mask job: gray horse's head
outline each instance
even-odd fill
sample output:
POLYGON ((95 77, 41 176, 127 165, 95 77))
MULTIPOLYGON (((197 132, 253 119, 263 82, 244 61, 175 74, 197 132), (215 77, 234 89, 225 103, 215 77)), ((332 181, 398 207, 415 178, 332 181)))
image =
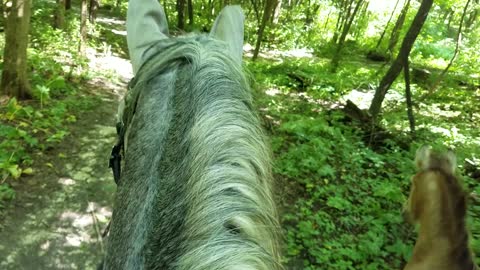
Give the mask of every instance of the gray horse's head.
MULTIPOLYGON (((137 73, 125 98, 120 118, 125 130, 124 166, 118 186, 107 250, 104 269, 171 269, 194 270, 229 269, 280 269, 277 216, 273 199, 270 151, 253 106, 250 88, 241 68, 243 39, 243 13, 239 7, 231 6, 221 11, 209 35, 191 35, 183 37, 169 38, 165 19, 155 17, 150 20, 161 23, 151 29, 156 37, 134 34, 128 38, 133 65, 137 73), (146 36, 145 40, 134 40, 146 36)), ((147 9, 131 0, 130 16, 147 9)), ((142 23, 127 22, 127 29, 141 29, 142 23)), ((164 13, 160 10, 145 12, 145 16, 164 13)))

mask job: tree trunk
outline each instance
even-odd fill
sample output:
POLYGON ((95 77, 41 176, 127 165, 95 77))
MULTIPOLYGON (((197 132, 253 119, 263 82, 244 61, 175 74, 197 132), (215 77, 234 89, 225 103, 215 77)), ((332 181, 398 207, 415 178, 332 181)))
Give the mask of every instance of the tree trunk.
POLYGON ((480 11, 479 0, 474 0, 474 4, 473 2, 474 7, 465 23, 465 32, 470 32, 475 24, 476 20, 477 22, 478 15, 480 11))
POLYGON ((427 18, 428 14, 433 3, 433 0, 423 0, 419 9, 402 43, 399 53, 397 57, 394 61, 390 68, 382 79, 376 91, 371 105, 369 109, 370 114, 375 118, 377 117, 381 109, 382 103, 388 90, 401 71, 405 62, 409 55, 413 45, 422 28, 424 23, 427 18))
POLYGON ((410 83, 409 68, 409 63, 408 56, 405 60, 404 65, 404 71, 405 87, 406 95, 407 113, 409 121, 410 130, 411 136, 415 136, 415 121, 413 113, 413 105, 411 95, 410 83))
POLYGON ((361 9, 359 17, 359 20, 357 20, 353 34, 352 34, 355 39, 363 34, 361 30, 365 30, 365 27, 368 27, 369 13, 368 14, 369 1, 365 1, 363 2, 363 6, 361 9), (367 26, 363 25, 365 21, 366 23, 367 21, 367 26))
POLYGON ((464 8, 463 13, 461 17, 459 26, 458 31, 456 37, 456 44, 454 52, 454 54, 450 60, 448 65, 447 66, 441 73, 437 78, 430 89, 429 93, 433 93, 435 91, 449 69, 452 65, 457 56, 459 51, 459 47, 461 40, 462 28, 469 4, 470 4, 471 0, 468 0, 464 8))
POLYGON ((311 18, 311 10, 310 12, 311 4, 311 0, 308 0, 308 2, 305 12, 305 24, 304 22, 305 27, 303 28, 307 29, 307 28, 311 23, 312 19, 311 18))
POLYGON ((95 22, 96 17, 98 8, 99 8, 99 4, 98 0, 89 0, 89 5, 88 16, 90 23, 94 24, 95 22))
POLYGON ((31 97, 31 91, 27 75, 27 58, 28 36, 31 12, 31 0, 12 0, 11 10, 8 17, 5 39, 4 57, 2 75, 0 87, 2 92, 7 95, 14 96, 20 99, 26 99, 31 97))
POLYGON ((0 27, 4 27, 5 18, 6 18, 4 11, 5 13, 5 5, 3 0, 1 1, 0 2, 0 27))
POLYGON ((353 12, 350 17, 347 23, 343 28, 341 36, 340 36, 335 54, 332 59, 331 64, 331 72, 335 72, 338 67, 339 61, 340 61, 341 51, 343 47, 346 37, 353 22, 360 8, 363 4, 363 0, 358 0, 358 1, 353 12))
POLYGON ((397 0, 393 10, 392 11, 390 16, 380 37, 375 48, 377 50, 380 45, 391 21, 396 10, 399 2, 399 0, 397 0))
POLYGON ((256 19, 259 26, 261 24, 260 13, 258 7, 257 1, 255 0, 250 0, 253 10, 255 14, 256 19))
POLYGON ((320 10, 320 6, 319 4, 315 4, 312 6, 309 4, 306 11, 306 15, 304 28, 305 30, 309 30, 310 29, 310 25, 314 22, 314 18, 318 13, 319 8, 320 10))
POLYGON ((66 0, 65 3, 65 8, 66 10, 70 10, 72 6, 71 0, 66 0))
POLYGON ((473 28, 474 24, 477 20, 477 19, 479 12, 478 10, 474 10, 470 15, 466 23, 466 31, 471 32, 469 31, 473 28))
POLYGON ((448 18, 447 27, 446 25, 447 33, 450 33, 451 24, 452 20, 454 20, 455 11, 452 9, 449 14, 448 18))
POLYGON ((55 14, 54 18, 55 18, 54 24, 54 28, 59 29, 63 29, 65 24, 65 0, 56 0, 56 7, 55 14))
POLYGON ((88 13, 87 0, 82 0, 81 5, 81 14, 80 31, 79 52, 79 54, 85 57, 86 56, 86 52, 87 32, 87 21, 88 13))
POLYGON ((189 25, 192 26, 193 26, 194 22, 194 16, 193 3, 192 1, 194 0, 188 0, 187 3, 188 13, 189 21, 189 25))
POLYGON ((281 12, 282 4, 282 0, 277 0, 276 3, 273 14, 272 19, 272 21, 273 25, 279 24, 278 23, 281 12))
POLYGON ((334 34, 331 41, 333 44, 337 44, 339 36, 346 24, 350 15, 352 5, 353 5, 354 0, 342 0, 342 1, 340 5, 340 10, 337 21, 334 34))
POLYGON ((401 30, 405 21, 406 17, 410 4, 410 0, 408 0, 405 4, 400 14, 392 31, 390 36, 390 40, 387 53, 388 53, 393 56, 393 52, 398 40, 400 34, 400 30, 401 30))
POLYGON ((276 0, 266 0, 264 5, 264 9, 262 18, 262 22, 259 28, 257 38, 256 45, 254 50, 253 59, 254 61, 258 56, 258 54, 260 49, 262 38, 263 40, 264 31, 268 22, 274 7, 275 7, 276 0))
POLYGON ((451 10, 445 10, 442 18, 441 22, 444 23, 448 20, 447 19, 451 12, 451 10))
POLYGON ((177 10, 177 28, 181 30, 185 30, 185 21, 184 17, 185 5, 185 0, 177 0, 176 6, 177 10))
POLYGON ((330 20, 331 12, 332 12, 331 9, 327 15, 323 28, 321 32, 324 33, 324 32, 329 30, 327 30, 328 24, 330 20))

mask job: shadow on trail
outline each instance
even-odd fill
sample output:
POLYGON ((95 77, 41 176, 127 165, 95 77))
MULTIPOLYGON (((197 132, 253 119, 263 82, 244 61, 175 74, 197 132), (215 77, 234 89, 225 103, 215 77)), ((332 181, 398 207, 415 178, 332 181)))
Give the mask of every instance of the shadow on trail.
POLYGON ((58 147, 38 156, 35 160, 36 174, 30 177, 21 179, 15 188, 18 196, 13 202, 3 223, 4 227, 0 234, 0 269, 95 269, 102 255, 101 235, 110 217, 115 187, 108 164, 110 151, 116 137, 114 121, 118 97, 112 94, 106 94, 97 108, 79 116, 69 136, 58 147))
POLYGON ((99 16, 98 21, 104 48, 88 48, 89 69, 110 75, 106 77, 101 75, 95 76, 82 91, 89 96, 96 96, 98 103, 91 111, 75 113, 77 120, 69 130, 70 134, 53 149, 48 149, 34 157, 34 174, 11 183, 16 192, 16 198, 8 204, 4 220, 0 220, 0 270, 39 269, 95 269, 103 254, 103 246, 101 235, 109 220, 116 188, 111 171, 108 167, 108 161, 112 147, 116 138, 115 119, 119 97, 123 95, 128 81, 132 76, 130 61, 126 60, 128 52, 126 42, 125 21, 108 15, 104 17, 99 16))

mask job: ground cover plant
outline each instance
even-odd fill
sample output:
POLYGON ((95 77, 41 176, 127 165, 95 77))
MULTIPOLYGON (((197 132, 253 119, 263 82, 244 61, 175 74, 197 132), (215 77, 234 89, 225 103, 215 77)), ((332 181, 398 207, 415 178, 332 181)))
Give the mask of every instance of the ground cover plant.
MULTIPOLYGON (((81 88, 90 77, 106 75, 88 69, 87 59, 79 54, 77 50, 78 38, 76 34, 79 30, 78 19, 74 19, 74 14, 68 14, 68 23, 63 30, 52 28, 50 24, 44 23, 50 19, 54 7, 52 3, 41 1, 34 3, 31 21, 31 44, 28 52, 29 56, 30 82, 32 99, 25 101, 20 100, 15 97, 1 96, 0 103, 0 209, 4 208, 7 201, 15 198, 15 190, 8 184, 24 176, 31 175, 36 173, 32 166, 35 160, 37 167, 53 167, 47 162, 42 162, 42 156, 47 154, 69 134, 69 127, 74 125, 79 115, 99 105, 99 97, 89 89, 81 88)), ((0 41, 3 46, 5 42, 3 35, 0 41)), ((100 48, 102 44, 94 44, 100 48)))
MULTIPOLYGON (((412 228, 406 224, 401 215, 402 207, 410 186, 409 180, 414 170, 413 159, 416 149, 427 142, 438 148, 455 147, 457 154, 463 159, 478 160, 478 128, 471 128, 472 118, 460 108, 476 111, 475 105, 479 92, 465 89, 459 89, 460 94, 444 89, 419 105, 418 124, 421 128, 416 139, 408 141, 408 147, 404 149, 402 141, 386 140, 374 150, 352 121, 346 120, 343 111, 334 109, 343 89, 351 89, 370 79, 375 70, 375 66, 365 68, 364 64, 355 61, 346 65, 346 72, 355 73, 356 80, 345 80, 342 85, 335 85, 335 79, 324 79, 330 75, 322 65, 320 60, 304 59, 283 59, 283 61, 261 60, 247 66, 252 69, 260 90, 259 106, 272 135, 272 143, 275 154, 275 173, 282 182, 280 191, 283 203, 283 222, 286 232, 286 262, 291 269, 322 269, 326 264, 335 269, 400 269, 409 257, 414 240, 412 228), (311 84, 307 89, 299 89, 294 79, 287 75, 293 70, 305 74, 313 74, 311 84), (454 125, 463 132, 454 134, 448 131, 448 125, 454 125), (446 99, 462 106, 440 105, 446 99)), ((386 109, 384 123, 391 132, 408 134, 408 124, 404 102, 394 102, 386 109)), ((465 162, 459 168, 470 191, 478 192, 479 182, 469 176, 469 163, 465 162)), ((478 252, 478 225, 470 218, 472 233, 472 247, 478 252)), ((469 215, 477 218, 478 201, 472 201, 469 215)), ((426 92, 419 89, 415 96, 421 97, 426 92)), ((401 140, 409 137, 399 136, 401 140)))

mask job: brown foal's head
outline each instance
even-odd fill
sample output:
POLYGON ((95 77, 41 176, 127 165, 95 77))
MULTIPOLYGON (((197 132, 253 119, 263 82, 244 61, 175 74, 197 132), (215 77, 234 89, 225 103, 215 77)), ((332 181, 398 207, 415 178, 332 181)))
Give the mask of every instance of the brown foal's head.
MULTIPOLYGON (((445 153, 433 152, 429 146, 423 146, 417 150, 415 161, 417 172, 411 179, 411 189, 409 197, 404 207, 404 216, 409 222, 414 223, 418 222, 426 207, 426 203, 434 198, 440 198, 441 201, 449 200, 456 203, 459 199, 464 199, 464 193, 459 182, 455 176, 456 158, 453 152, 449 151, 445 153)), ((436 204, 431 204, 439 207, 444 207, 445 203, 439 202, 436 204)))

